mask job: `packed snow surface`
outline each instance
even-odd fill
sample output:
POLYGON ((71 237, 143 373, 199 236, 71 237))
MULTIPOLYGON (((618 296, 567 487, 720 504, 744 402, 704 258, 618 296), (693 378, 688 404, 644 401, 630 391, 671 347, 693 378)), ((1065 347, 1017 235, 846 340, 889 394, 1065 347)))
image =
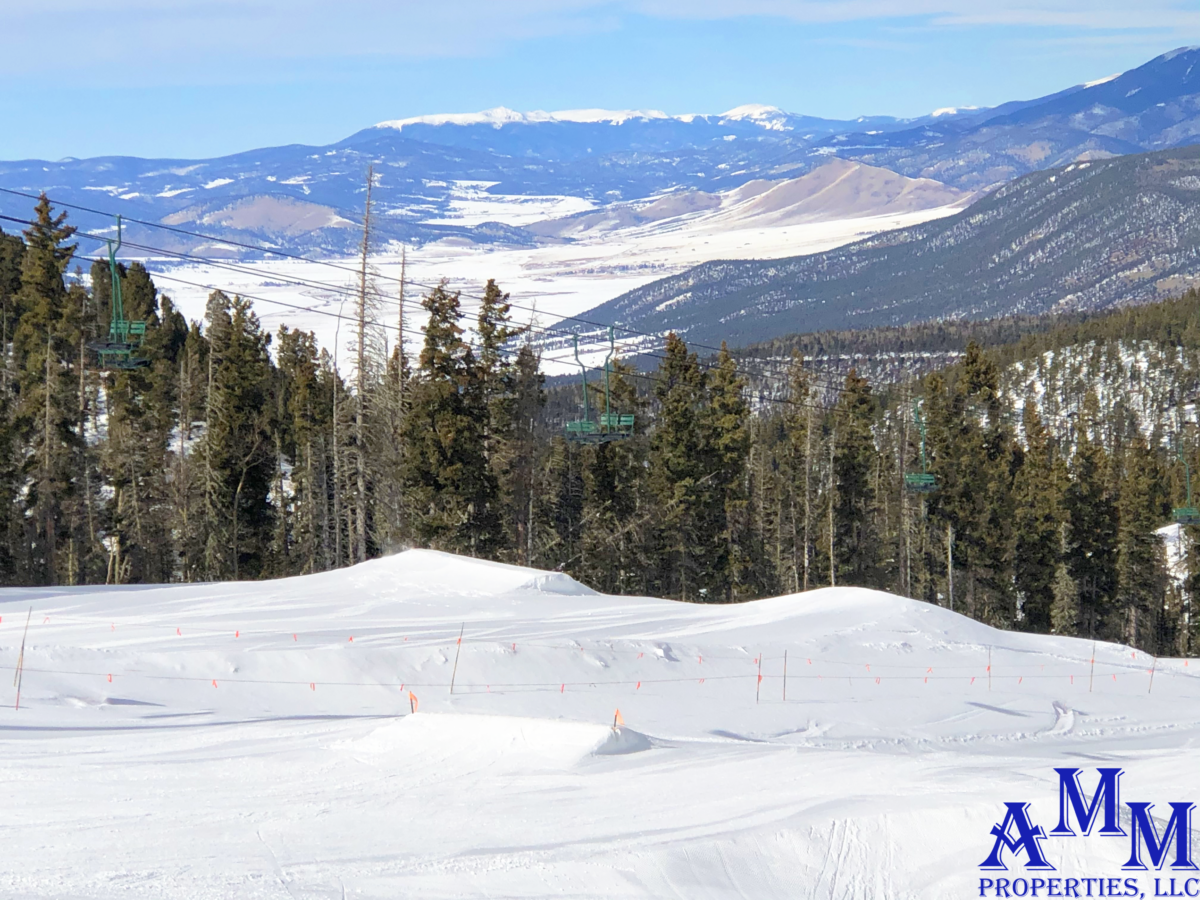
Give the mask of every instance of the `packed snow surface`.
MULTIPOLYGON (((1151 659, 1124 646, 996 631, 943 608, 864 589, 832 588, 738 605, 701 605, 597 594, 565 576, 417 550, 336 572, 263 583, 6 590, 0 596, 0 660, 12 675, 29 616, 19 710, 10 680, 1 681, 0 896, 28 898, 460 898, 464 897, 929 898, 978 896, 977 878, 1005 801, 1028 801, 1049 831, 1057 811, 1056 766, 1080 766, 1089 792, 1097 765, 1124 767, 1123 796, 1162 803, 1200 798, 1195 762, 1200 686, 1188 661, 1151 659)), ((1118 875, 1129 846, 1114 838, 1050 838, 1043 843, 1064 875, 1118 875)))

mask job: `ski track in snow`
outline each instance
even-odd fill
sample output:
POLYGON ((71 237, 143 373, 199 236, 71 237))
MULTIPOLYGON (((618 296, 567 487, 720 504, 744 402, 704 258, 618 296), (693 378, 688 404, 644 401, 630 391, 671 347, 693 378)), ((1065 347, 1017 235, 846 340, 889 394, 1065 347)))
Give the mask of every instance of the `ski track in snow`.
MULTIPOLYGON (((1089 641, 1001 632, 927 604, 866 590, 839 587, 730 607, 597 595, 566 577, 421 550, 340 571, 265 583, 6 590, 0 593, 0 664, 13 673, 28 607, 33 608, 19 711, 9 681, 0 681, 1 896, 28 898, 449 898, 472 897, 929 898, 974 896, 974 878, 1005 800, 1029 800, 1042 820, 1055 814, 1054 765, 1123 765, 1129 790, 1161 802, 1200 795, 1193 760, 1200 688, 1189 660, 1158 660, 1150 693, 1148 656, 1119 646, 1089 641), (464 630, 453 694, 449 690, 459 628, 464 630), (783 700, 783 650, 788 652, 787 701, 783 700), (611 728, 617 708, 627 725, 611 728), (409 715, 410 689, 420 709, 409 715)), ((1101 840, 1063 842, 1047 843, 1080 871, 1119 870, 1122 846, 1101 840)))

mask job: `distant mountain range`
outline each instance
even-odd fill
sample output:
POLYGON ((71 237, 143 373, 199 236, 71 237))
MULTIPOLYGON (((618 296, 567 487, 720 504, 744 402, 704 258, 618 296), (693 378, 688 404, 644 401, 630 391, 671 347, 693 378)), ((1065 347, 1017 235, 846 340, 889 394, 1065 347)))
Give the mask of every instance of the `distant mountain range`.
POLYGON ((698 342, 743 345, 789 333, 903 324, 940 319, 979 319, 1007 314, 1096 309, 1177 295, 1200 283, 1200 145, 1150 154, 1086 161, 1027 175, 997 189, 958 214, 882 234, 826 252, 786 259, 709 262, 630 292, 589 312, 587 318, 649 332, 676 330, 698 342))
MULTIPOLYGON (((367 165, 378 173, 378 238, 419 244, 450 236, 478 243, 536 244, 548 240, 570 240, 569 227, 528 227, 528 217, 511 217, 498 207, 494 222, 461 217, 459 200, 466 194, 519 199, 545 195, 575 198, 578 206, 593 210, 657 198, 671 192, 726 194, 753 182, 793 180, 836 158, 942 183, 959 192, 987 189, 1033 171, 1070 162, 1186 145, 1200 140, 1200 49, 1175 50, 1123 75, 1036 99, 985 109, 951 109, 909 121, 881 116, 842 122, 792 114, 770 107, 744 106, 719 115, 670 116, 656 111, 521 113, 498 109, 479 114, 431 116, 380 123, 327 147, 289 145, 207 160, 148 160, 126 157, 0 163, 0 186, 35 193, 43 190, 64 201, 243 242, 308 253, 338 255, 350 252, 356 243, 367 165)), ((241 255, 244 251, 180 234, 170 236, 133 227, 132 241, 207 255, 241 255)), ((21 197, 2 196, 0 213, 27 216, 30 203, 21 197)), ((89 230, 112 227, 104 217, 76 214, 72 220, 89 230)))

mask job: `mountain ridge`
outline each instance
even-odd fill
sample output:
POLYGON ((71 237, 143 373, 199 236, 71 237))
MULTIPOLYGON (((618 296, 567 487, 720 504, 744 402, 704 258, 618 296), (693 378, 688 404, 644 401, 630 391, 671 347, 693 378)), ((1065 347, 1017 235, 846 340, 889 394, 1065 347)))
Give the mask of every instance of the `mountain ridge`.
POLYGON ((1163 298, 1200 283, 1200 145, 1175 150, 1083 163, 1028 175, 998 189, 953 216, 881 234, 824 253, 774 260, 725 260, 709 262, 629 292, 588 312, 588 319, 653 332, 675 330, 700 342, 742 345, 788 333, 902 324, 942 319, 976 319, 1059 310, 1090 310, 1163 298))
MULTIPOLYGON (((670 116, 655 110, 585 110, 521 113, 500 108, 484 113, 425 116, 380 123, 327 146, 285 145, 205 160, 106 158, 0 162, 0 187, 51 195, 54 199, 152 222, 177 221, 213 229, 215 237, 294 252, 337 256, 353 253, 356 239, 340 222, 360 220, 367 166, 376 170, 377 234, 381 241, 418 245, 450 237, 473 243, 536 244, 540 237, 498 211, 495 225, 455 223, 454 196, 460 185, 487 183, 487 193, 495 198, 569 197, 600 207, 682 191, 722 192, 756 181, 799 177, 836 158, 939 182, 961 191, 986 190, 1026 173, 1082 159, 1096 159, 1200 142, 1200 49, 1178 48, 1114 78, 1100 79, 1040 97, 982 109, 944 108, 914 120, 872 115, 844 121, 795 114, 753 103, 718 114, 670 116), (238 228, 236 211, 270 197, 278 211, 291 208, 296 215, 258 218, 238 228)), ((130 241, 188 252, 210 245, 178 235, 168 240, 132 226, 130 241)), ((76 222, 86 231, 103 233, 114 225, 108 216, 81 214, 76 222)), ((0 213, 28 215, 28 201, 5 196, 0 213)), ((253 251, 226 247, 223 255, 244 255, 253 251)))

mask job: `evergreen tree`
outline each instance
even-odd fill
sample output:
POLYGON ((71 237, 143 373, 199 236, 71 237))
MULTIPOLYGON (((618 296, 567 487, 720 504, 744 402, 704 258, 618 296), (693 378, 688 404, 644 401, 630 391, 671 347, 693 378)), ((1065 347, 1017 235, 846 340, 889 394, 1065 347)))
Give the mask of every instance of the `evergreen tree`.
POLYGON ((61 552, 76 545, 77 536, 68 521, 69 510, 78 499, 78 457, 85 443, 79 430, 77 351, 80 313, 78 292, 69 298, 64 278, 77 246, 67 243, 75 229, 65 224, 66 213, 55 216, 44 194, 36 207, 34 224, 26 232, 17 305, 20 312, 13 345, 14 366, 17 371, 17 401, 14 424, 17 438, 24 449, 22 469, 28 481, 25 502, 27 525, 22 543, 29 576, 37 583, 55 584, 73 580, 69 563, 61 552))
POLYGON ((875 400, 865 379, 859 376, 856 369, 851 369, 845 380, 834 415, 834 425, 836 437, 833 471, 836 488, 832 517, 834 533, 832 543, 838 584, 878 587, 880 576, 879 539, 873 518, 876 493, 872 479, 878 460, 872 429, 875 412, 875 400))
POLYGON ((1115 611, 1120 621, 1111 623, 1110 636, 1121 639, 1130 645, 1146 647, 1153 653, 1158 651, 1163 623, 1160 618, 1166 585, 1165 566, 1162 544, 1156 531, 1160 521, 1153 501, 1155 492, 1153 455, 1139 435, 1127 452, 1117 505, 1119 524, 1117 535, 1115 611))
POLYGON ((1023 627, 1034 632, 1048 632, 1054 628, 1052 609, 1054 605, 1056 580, 1059 576, 1059 537, 1063 519, 1060 486, 1062 482, 1057 471, 1053 445, 1032 401, 1027 401, 1023 412, 1023 425, 1026 447, 1014 484, 1015 541, 1014 568, 1015 585, 1022 601, 1023 627))
POLYGON ((694 353, 689 353, 685 343, 674 333, 668 335, 664 358, 660 364, 655 387, 658 409, 650 446, 648 487, 660 511, 653 539, 652 569, 659 593, 690 601, 716 599, 709 596, 712 542, 716 524, 713 480, 718 476, 706 429, 707 381, 694 353))
POLYGON ((419 365, 411 390, 410 406, 405 426, 405 486, 416 539, 432 547, 481 557, 494 553, 500 545, 502 529, 497 507, 498 487, 487 458, 488 409, 484 378, 472 350, 463 339, 459 296, 439 286, 423 299, 423 305, 430 315, 419 365))
POLYGON ((1065 507, 1067 524, 1065 558, 1070 576, 1078 587, 1080 618, 1080 635, 1094 639, 1107 635, 1106 624, 1116 586, 1116 524, 1118 520, 1116 505, 1110 489, 1108 477, 1108 460, 1103 448, 1091 440, 1085 432, 1079 437, 1073 462, 1072 481, 1066 492, 1065 507))
POLYGON ((205 561, 208 579, 253 579, 268 574, 275 512, 269 500, 275 479, 273 379, 268 349, 270 335, 263 333, 248 301, 237 296, 231 301, 219 294, 210 299, 210 379, 207 392, 207 429, 201 445, 206 475, 205 496, 206 534, 205 561))

